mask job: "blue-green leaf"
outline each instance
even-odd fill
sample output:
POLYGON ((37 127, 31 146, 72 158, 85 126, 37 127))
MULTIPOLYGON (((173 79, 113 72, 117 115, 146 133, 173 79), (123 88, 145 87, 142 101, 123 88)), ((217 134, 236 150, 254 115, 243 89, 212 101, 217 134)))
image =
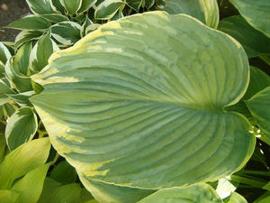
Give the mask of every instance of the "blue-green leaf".
POLYGON ((255 137, 249 133, 251 126, 246 118, 234 112, 224 111, 224 108, 236 104, 244 95, 249 83, 249 67, 247 55, 239 43, 228 35, 210 28, 192 17, 183 14, 177 15, 170 15, 165 12, 147 12, 107 23, 88 35, 73 47, 53 54, 46 69, 33 77, 34 81, 42 85, 44 89, 42 93, 30 99, 48 131, 52 143, 57 151, 81 174, 89 178, 120 186, 153 189, 193 184, 202 181, 213 181, 233 173, 243 167, 253 152, 255 144, 255 137))

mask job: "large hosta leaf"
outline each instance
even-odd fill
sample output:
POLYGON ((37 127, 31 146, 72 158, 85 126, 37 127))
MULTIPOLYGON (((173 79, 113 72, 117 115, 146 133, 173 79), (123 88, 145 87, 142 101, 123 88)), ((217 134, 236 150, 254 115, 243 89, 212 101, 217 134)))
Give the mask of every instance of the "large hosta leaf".
POLYGON ((251 0, 230 0, 230 1, 239 11, 242 16, 255 28, 260 31, 261 31, 269 37, 270 37, 270 1, 268 0, 255 0, 257 1, 251 0))
POLYGON ((199 184, 184 188, 173 188, 160 190, 153 194, 138 202, 141 203, 222 203, 222 201, 218 196, 215 191, 212 187, 206 184, 199 184))
POLYGON ((32 79, 44 86, 44 91, 31 99, 50 136, 51 142, 59 153, 63 156, 84 176, 123 186, 148 188, 150 189, 191 184, 199 181, 214 180, 234 172, 241 168, 249 158, 254 148, 255 138, 248 133, 250 127, 248 121, 242 116, 236 113, 224 111, 224 107, 235 104, 244 94, 247 88, 249 79, 249 69, 247 57, 240 44, 225 34, 208 28, 192 17, 185 15, 169 15, 164 12, 149 12, 106 24, 76 44, 73 48, 54 54, 48 67, 32 79))
POLYGON ((208 26, 217 28, 219 21, 219 10, 217 2, 217 0, 165 0, 165 5, 163 9, 171 14, 175 14, 184 13, 192 16, 195 17, 203 22, 205 22, 208 26))

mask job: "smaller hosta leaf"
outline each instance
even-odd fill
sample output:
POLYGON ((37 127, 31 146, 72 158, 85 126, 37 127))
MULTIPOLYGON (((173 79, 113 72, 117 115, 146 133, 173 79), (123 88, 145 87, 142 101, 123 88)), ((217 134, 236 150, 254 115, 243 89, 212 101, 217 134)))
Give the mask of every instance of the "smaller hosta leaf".
POLYGON ((5 64, 11 56, 11 54, 7 47, 1 42, 0 43, 0 62, 2 62, 2 64, 5 64))
POLYGON ((12 94, 14 93, 6 82, 2 79, 0 79, 0 106, 5 104, 6 103, 7 103, 11 100, 8 98, 8 94, 12 94))
POLYGON ((5 72, 8 79, 10 83, 12 88, 16 88, 19 92, 23 92, 32 90, 32 87, 31 78, 28 77, 29 70, 30 52, 31 54, 32 45, 31 43, 27 43, 21 47, 18 51, 14 57, 10 58, 5 67, 5 72))
POLYGON ((82 0, 59 0, 60 2, 67 12, 67 13, 71 15, 76 14, 76 13, 80 8, 82 4, 82 0))
POLYGON ((171 14, 175 14, 184 13, 192 16, 200 20, 206 24, 207 25, 215 28, 218 26, 219 20, 219 10, 218 5, 216 0, 167 0, 164 7, 162 7, 162 10, 164 10, 171 14))
POLYGON ((51 2, 51 4, 54 10, 59 13, 65 14, 65 9, 62 5, 60 1, 61 0, 50 0, 51 2))
POLYGON ((257 1, 251 0, 230 0, 231 3, 237 8, 241 15, 241 16, 245 18, 249 24, 253 26, 256 29, 262 32, 267 36, 270 37, 270 1, 268 0, 255 0, 257 1))
POLYGON ((222 201, 218 196, 215 191, 212 187, 206 184, 196 184, 189 187, 183 188, 178 188, 164 189, 160 190, 140 201, 137 203, 222 203, 222 201))
POLYGON ((122 8, 125 4, 122 0, 106 0, 99 4, 95 11, 95 19, 102 20, 108 20, 112 18, 118 11, 118 10, 122 8))
POLYGON ((15 43, 15 47, 20 47, 26 43, 29 42, 39 39, 40 37, 43 33, 42 31, 22 31, 16 36, 15 43))
POLYGON ((51 0, 26 0, 27 3, 31 11, 36 14, 49 14, 55 12, 52 7, 51 4, 51 0))
POLYGON ((59 49, 56 44, 51 38, 50 34, 48 33, 47 33, 38 40, 33 49, 31 52, 30 61, 30 66, 31 74, 39 72, 48 64, 48 60, 52 53, 57 50, 59 49))
POLYGON ((18 198, 18 202, 23 203, 36 203, 38 200, 41 194, 44 182, 49 166, 49 163, 38 167, 29 172, 22 178, 16 182, 12 188, 12 190, 17 192, 21 194, 18 198))
POLYGON ((36 94, 35 91, 27 91, 29 92, 25 92, 16 94, 9 94, 8 96, 12 99, 18 104, 21 106, 31 106, 31 102, 30 104, 29 98, 35 94, 36 94))
POLYGON ((98 0, 82 0, 82 4, 78 12, 78 13, 82 13, 89 10, 92 6, 94 6, 97 1, 98 0))
POLYGON ((0 165, 0 189, 10 189, 15 181, 19 178, 23 176, 32 170, 44 164, 48 157, 50 149, 50 143, 48 138, 40 138, 42 139, 37 139, 23 145, 14 150, 7 155, 0 165))
POLYGON ((124 187, 106 183, 93 180, 91 180, 81 174, 80 175, 80 179, 86 188, 88 190, 89 190, 96 200, 103 203, 109 203, 113 202, 122 203, 135 203, 156 191, 153 190, 146 190, 134 188, 124 187))
POLYGON ((81 38, 81 26, 77 23, 69 21, 65 21, 67 22, 61 22, 56 24, 51 27, 51 34, 56 41, 65 46, 69 46, 74 44, 76 42, 81 38))
POLYGON ((142 5, 144 0, 126 0, 127 5, 137 11, 139 10, 139 9, 142 5))
POLYGON ((257 120, 258 124, 263 131, 267 136, 270 136, 270 92, 270 86, 266 87, 266 88, 259 92, 257 94, 247 101, 247 105, 253 117, 257 120))
POLYGON ((7 124, 5 132, 6 141, 9 148, 10 149, 12 150, 25 143, 32 139, 37 131, 38 125, 37 117, 31 108, 25 107, 18 110, 7 120, 7 124))
POLYGON ((20 73, 24 75, 27 75, 29 66, 31 50, 32 50, 32 43, 27 43, 21 47, 17 52, 13 59, 14 59, 13 61, 12 68, 18 73, 20 73))
POLYGON ((44 14, 40 16, 45 19, 46 19, 52 23, 57 23, 65 21, 68 21, 69 20, 68 17, 65 16, 60 14, 44 14))
POLYGON ((232 194, 229 198, 224 201, 224 203, 248 203, 246 199, 242 196, 239 194, 235 192, 233 193, 232 194))
POLYGON ((247 23, 245 19, 240 16, 233 16, 224 19, 220 22, 219 27, 220 30, 232 36, 241 43, 241 44, 245 49, 249 57, 256 57, 261 55, 264 54, 270 53, 270 38, 267 37, 262 33, 255 29, 250 25, 247 23))
POLYGON ((30 16, 26 16, 18 20, 14 21, 7 26, 7 28, 11 28, 21 30, 44 30, 49 28, 51 24, 45 19, 39 16, 35 15, 28 15, 30 16))

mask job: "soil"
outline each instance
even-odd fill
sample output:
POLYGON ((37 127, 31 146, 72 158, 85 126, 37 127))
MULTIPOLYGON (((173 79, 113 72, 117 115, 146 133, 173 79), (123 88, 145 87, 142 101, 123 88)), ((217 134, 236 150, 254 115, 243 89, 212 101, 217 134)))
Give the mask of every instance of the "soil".
POLYGON ((13 41, 16 36, 18 32, 19 31, 8 29, 4 29, 3 26, 5 26, 9 24, 11 22, 29 13, 29 10, 25 0, 0 0, 0 41, 13 41))

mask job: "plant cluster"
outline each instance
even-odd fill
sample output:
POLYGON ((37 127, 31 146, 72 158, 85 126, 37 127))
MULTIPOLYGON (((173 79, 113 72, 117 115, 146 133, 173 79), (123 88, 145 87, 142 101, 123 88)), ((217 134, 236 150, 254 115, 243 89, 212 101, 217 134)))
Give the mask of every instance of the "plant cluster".
POLYGON ((71 0, 26 0, 32 13, 6 26, 20 31, 14 42, 0 42, 0 202, 7 203, 41 203, 45 202, 88 203, 121 203, 194 202, 243 203, 247 202, 264 203, 270 202, 270 70, 270 0, 71 0))

